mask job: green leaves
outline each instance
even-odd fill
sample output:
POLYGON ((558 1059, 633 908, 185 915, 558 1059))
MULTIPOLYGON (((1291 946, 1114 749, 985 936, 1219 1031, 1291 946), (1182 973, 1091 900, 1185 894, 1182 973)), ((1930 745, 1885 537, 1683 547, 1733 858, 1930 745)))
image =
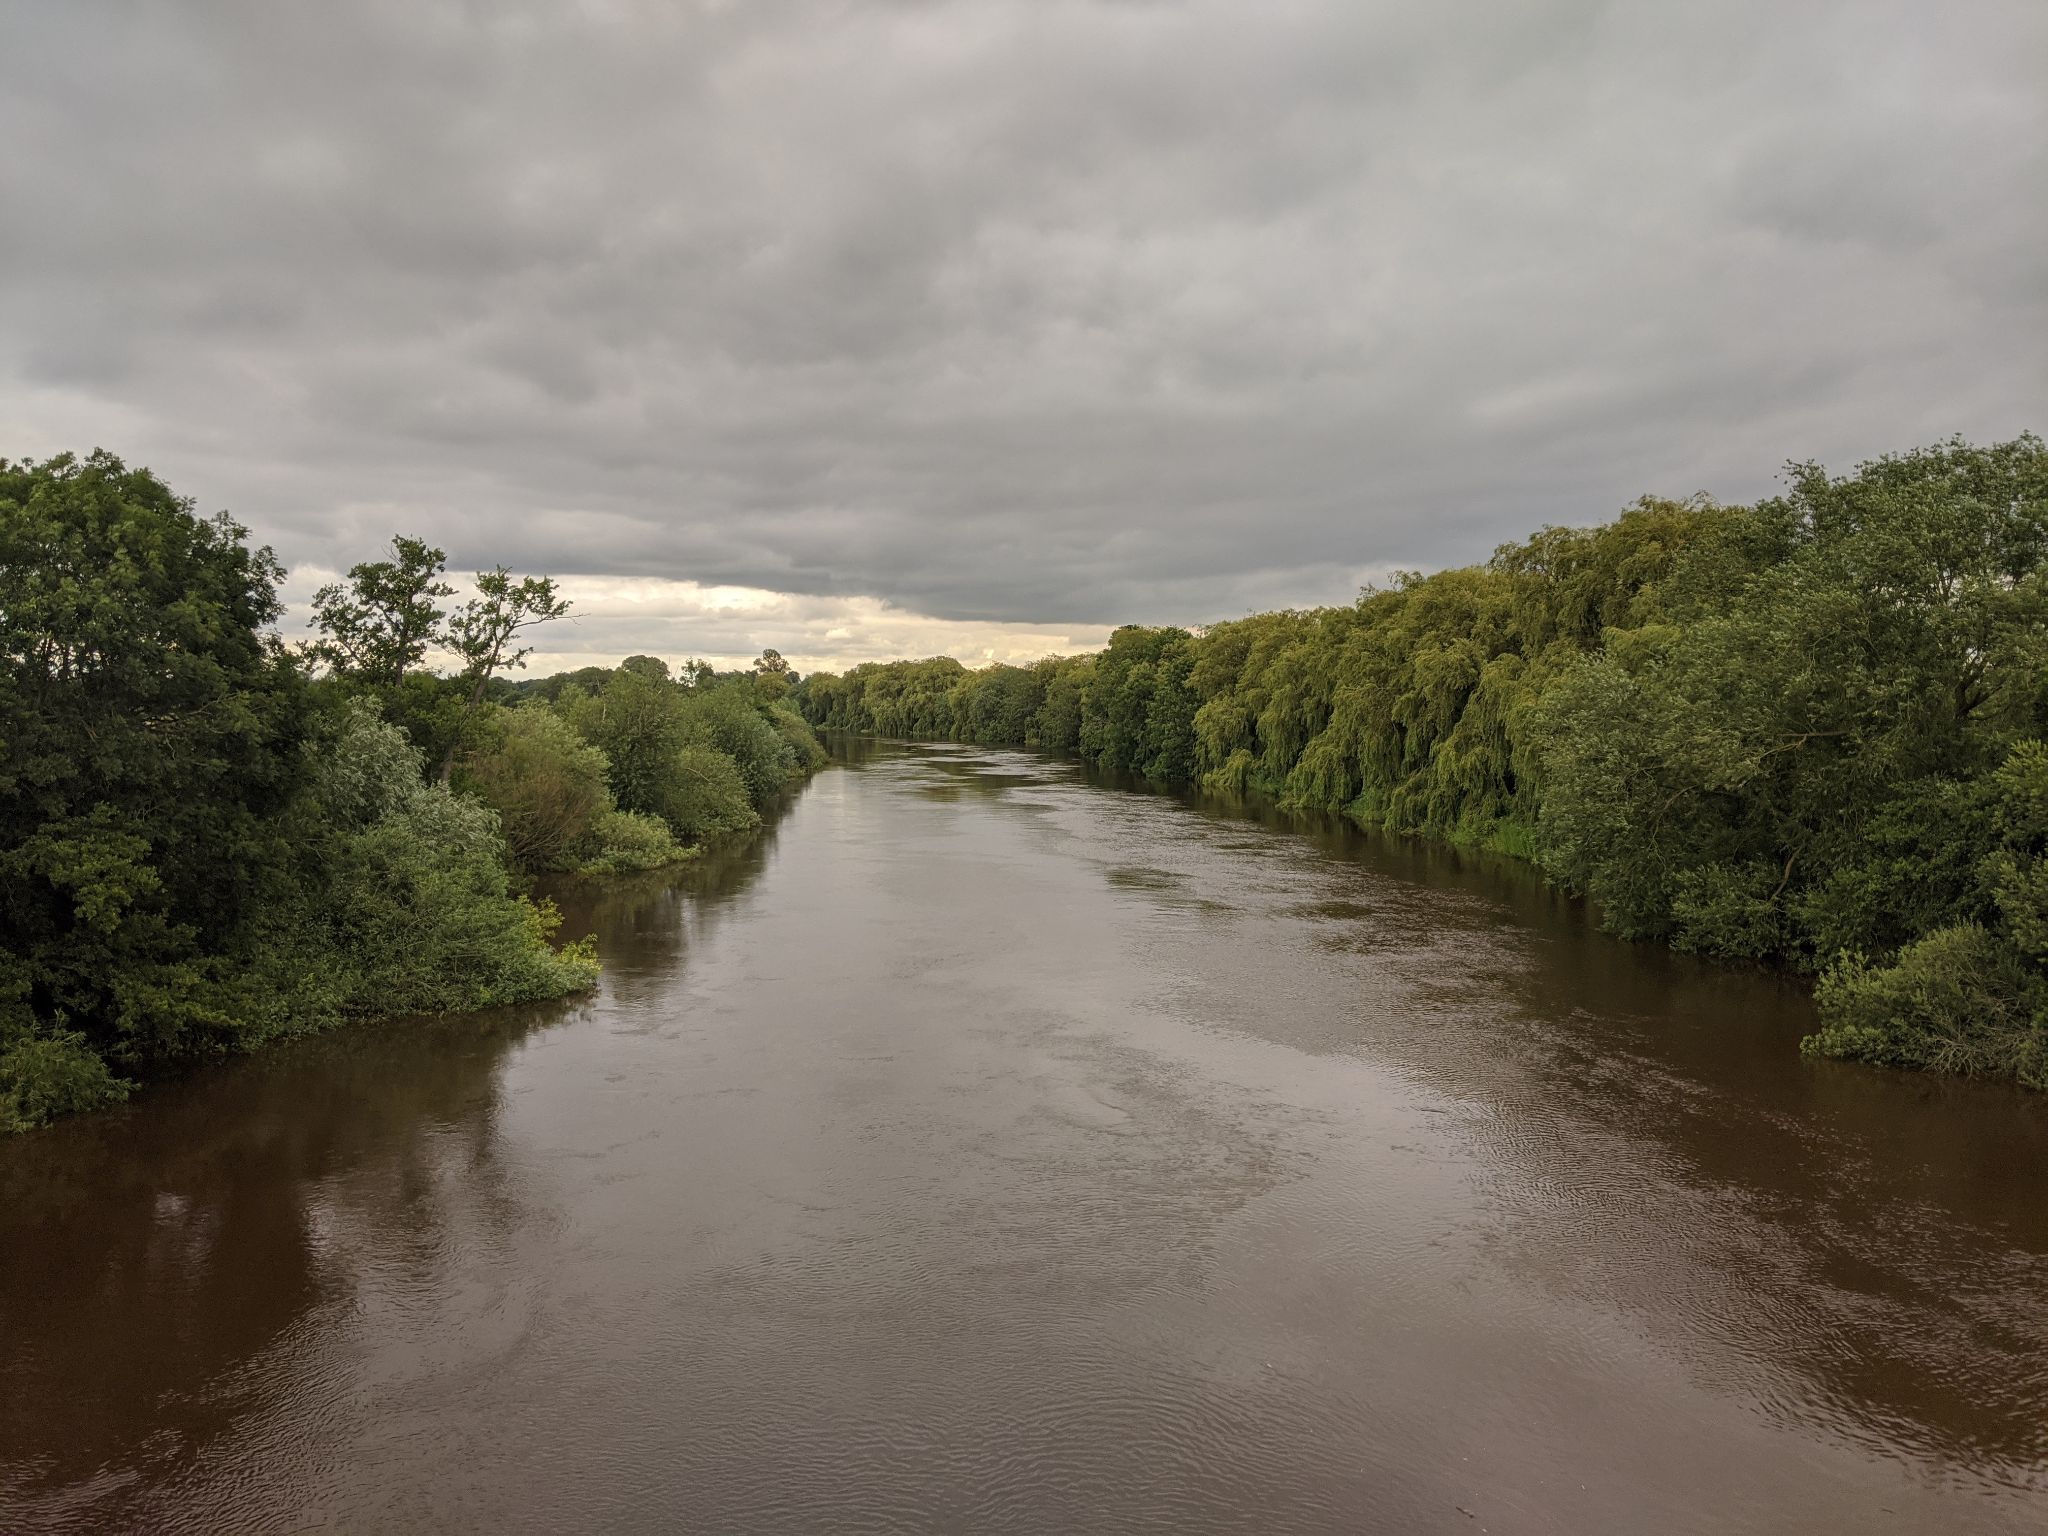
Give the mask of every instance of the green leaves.
POLYGON ((1534 854, 1556 881, 1593 899, 1610 930, 1706 953, 1826 971, 1817 1051, 2048 1082, 2042 1035, 2048 968, 2048 618, 2048 447, 2031 435, 1982 449, 1958 440, 1875 461, 1839 478, 1812 464, 1790 466, 1786 494, 1746 508, 1647 498, 1598 528, 1547 528, 1476 568, 1402 577, 1345 608, 1254 615, 1197 632, 1126 626, 1095 656, 968 672, 949 660, 871 665, 804 680, 799 701, 815 723, 883 734, 1042 744, 1130 773, 1348 813, 1363 822, 1534 854))
POLYGON ((112 934, 138 902, 161 892, 162 880, 150 861, 152 847, 149 838, 123 829, 118 810, 104 802, 85 815, 47 824, 1 856, 9 873, 40 880, 67 899, 77 922, 102 934, 112 934))
POLYGON ((82 1034, 67 1030, 0 1043, 0 1135, 36 1128, 62 1116, 107 1106, 125 1100, 132 1085, 116 1077, 82 1034))
POLYGON ((223 1019, 217 970, 202 961, 232 943, 262 871, 277 855, 276 818, 300 783, 306 710, 302 678, 262 628, 278 615, 276 562, 225 515, 205 520, 146 471, 131 471, 109 453, 0 466, 0 930, 8 934, 12 991, 35 1039, 79 1038, 87 1048, 146 1066, 168 1052, 209 1050, 223 1019))
POLYGON ((476 574, 477 596, 458 607, 448 624, 447 644, 462 659, 464 676, 474 681, 477 699, 485 683, 499 671, 520 667, 532 647, 514 647, 515 637, 531 627, 563 617, 570 610, 568 600, 558 598, 552 578, 530 577, 514 581, 505 567, 476 574))
MULTIPOLYGON (((768 669, 712 682, 702 667, 692 667, 693 687, 671 681, 666 665, 653 657, 630 657, 593 692, 579 686, 564 690, 557 704, 563 721, 601 754, 606 780, 619 813, 656 818, 678 839, 694 845, 759 825, 760 815, 795 783, 824 763, 824 752, 810 728, 778 690, 763 692, 764 678, 782 684, 787 674, 768 669)), ((623 868, 634 857, 622 845, 637 841, 628 829, 620 829, 621 851, 594 856, 599 863, 623 868)))
POLYGON ((1986 915, 1977 877, 1956 870, 1951 850, 1981 848, 1990 828, 1960 789, 1987 773, 2017 735, 2041 727, 2040 696, 2029 675, 2048 614, 2040 602, 2048 455, 2036 439, 1980 450, 1957 443, 1879 461, 1839 480, 1810 465, 1793 468, 1791 495, 1736 516, 1736 527, 1675 563, 1667 591, 1673 622, 1608 634, 1604 655, 1572 668, 1545 697, 1533 721, 1543 777, 1542 837, 1546 867, 1595 898, 1621 932, 1670 934, 1679 943, 1729 955, 1772 955, 1815 966, 1846 948, 1879 955, 1947 920, 1986 915))
POLYGON ((423 660, 429 647, 438 641, 445 611, 434 605, 455 590, 440 579, 446 561, 444 552, 417 539, 401 536, 393 538, 389 560, 360 563, 351 568, 345 582, 321 587, 313 597, 314 620, 322 638, 309 647, 311 655, 338 671, 370 682, 395 686, 423 660))
MULTIPOLYGON (((100 454, 0 465, 0 934, 0 1129, 17 1129, 120 1098, 128 1086, 115 1067, 144 1076, 344 1016, 555 995, 591 981, 590 957, 549 947, 547 914, 509 894, 496 818, 484 807, 422 783, 420 753, 365 704, 323 726, 298 663, 265 628, 279 617, 277 562, 226 515, 203 518, 149 473, 100 454)), ((441 617, 440 552, 401 538, 390 560, 362 566, 320 595, 324 656, 378 678, 382 696, 427 719, 439 705, 435 680, 414 672, 441 617)), ((508 636, 560 606, 547 584, 502 579, 483 586, 467 627, 505 665, 508 636)))

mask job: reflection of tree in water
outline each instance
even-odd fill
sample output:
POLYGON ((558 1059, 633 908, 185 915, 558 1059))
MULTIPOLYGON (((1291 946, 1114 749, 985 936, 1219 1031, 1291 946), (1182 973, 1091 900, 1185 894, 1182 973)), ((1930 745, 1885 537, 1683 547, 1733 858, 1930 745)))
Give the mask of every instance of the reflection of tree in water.
POLYGON ((93 1506, 94 1522, 123 1525, 121 1483, 156 1483, 199 1457, 221 1432, 295 1387, 306 1368, 297 1356, 332 1346, 357 1301, 365 1267, 432 1267, 444 1228, 459 1219, 473 1244, 507 1232, 522 1198, 499 1160, 494 1134, 501 1061, 533 1028, 558 1021, 577 1006, 555 1004, 472 1017, 398 1022, 319 1037, 151 1094, 129 1110, 60 1126, 0 1150, 0 1359, 0 1489, 23 1507, 94 1478, 114 1504, 93 1506), (345 1232, 347 1248, 322 1240, 345 1232))
POLYGON ((596 935, 603 966, 606 993, 627 1005, 658 993, 666 987, 692 947, 708 937, 767 866, 779 837, 779 824, 771 822, 756 834, 709 848, 685 864, 639 874, 595 880, 564 880, 546 890, 562 911, 564 936, 596 935))
POLYGON ((1473 1108, 1464 1130, 1483 1151, 1499 1218, 1487 1241, 1500 1261, 1560 1294, 1623 1307, 1646 1323, 1710 1385, 1752 1394, 1759 1374, 1776 1381, 1761 1409, 1886 1449, 1904 1443, 1979 1475, 2039 1487, 2048 1464, 2048 1207, 2038 1199, 2037 1171, 2048 1163, 2048 1104, 2017 1089, 1801 1061, 1796 1043, 1813 1021, 1803 983, 1774 973, 1717 965, 1598 934, 1591 914, 1514 861, 1214 797, 1176 796, 1202 820, 1173 816, 1169 797, 1151 795, 1140 816, 1172 815, 1176 826, 1146 830, 1152 846, 1197 847, 1236 878, 1223 892, 1254 916, 1302 923, 1305 950, 1394 980, 1410 1003, 1371 1022, 1370 1054, 1415 1070, 1473 1108))
MULTIPOLYGON (((445 1295, 448 1274, 514 1276, 514 1234, 556 1219, 499 1140, 503 1066, 533 1031, 578 1018, 590 1005, 573 1001, 449 1018, 394 1021, 307 1039, 149 1093, 127 1108, 0 1144, 0 1499, 9 1527, 130 1528, 152 1524, 148 1504, 236 1427, 272 1415, 284 1404, 322 1412, 308 1380, 344 1380, 373 1340, 389 1334, 393 1299, 445 1295)), ((767 862, 774 833, 713 852, 672 874, 567 892, 568 933, 597 930, 617 974, 672 964, 767 862)))
POLYGON ((1731 1350, 1738 1360, 1798 1373, 1762 1404, 1769 1415, 1821 1426, 1882 1448, 1903 1442, 1997 1480, 2041 1487, 2048 1456, 2048 1224, 2029 1173, 2048 1163, 2048 1119, 2040 1102, 2009 1086, 1935 1080, 1799 1060, 1793 1049, 1808 1016, 1796 982, 1720 968, 1583 934, 1574 941, 1522 944, 1516 967, 1477 979, 1504 1050, 1493 1069, 1471 1064, 1462 1074, 1472 1096, 1555 1128, 1540 1140, 1474 1127, 1502 1170, 1501 1190, 1565 1187, 1581 1209, 1567 1213, 1506 1194, 1498 1250, 1518 1268, 1649 1317, 1682 1318, 1681 1348, 1710 1382, 1731 1350))

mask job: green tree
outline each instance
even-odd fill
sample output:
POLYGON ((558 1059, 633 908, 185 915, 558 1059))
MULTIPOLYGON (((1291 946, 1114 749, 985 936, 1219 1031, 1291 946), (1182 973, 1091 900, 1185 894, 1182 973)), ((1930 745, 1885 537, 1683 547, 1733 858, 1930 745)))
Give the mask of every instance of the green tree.
POLYGON ((752 829, 761 822, 738 766, 731 757, 709 745, 686 745, 676 754, 675 771, 664 793, 662 818, 679 838, 688 843, 702 844, 719 837, 752 829))
POLYGON ((13 1117, 33 1119, 118 1092, 100 1057, 136 1071, 220 1039, 228 1029, 217 957, 244 916, 264 871, 281 856, 273 820, 299 784, 306 695, 293 663, 263 629, 277 617, 278 564, 225 515, 204 520, 151 474, 100 451, 88 457, 0 463, 0 928, 0 1099, 14 1098, 13 1117))
POLYGON ((1535 712, 1542 754, 1544 862, 1565 883, 1591 893, 1620 932, 1667 936, 1686 948, 1824 963, 1835 948, 1882 950, 1904 936, 1886 929, 1885 909, 1920 906, 1922 924, 1970 899, 1970 879, 1913 827, 1946 826, 1945 843, 1983 837, 1985 817, 1962 802, 2020 738, 2042 729, 2040 677, 2048 628, 2048 453, 2036 438, 1985 449, 1958 443, 1875 461, 1847 478, 1795 465, 1790 494, 1755 507, 1729 539, 1702 545, 1698 561, 1681 561, 1666 584, 1663 621, 1609 634, 1605 652, 1564 675, 1535 712), (1931 912, 1923 902, 1930 873, 1942 894, 1931 912))
MULTIPOLYGON (((449 646, 463 662, 462 680, 470 686, 462 708, 465 726, 475 714, 495 673, 520 667, 532 649, 514 644, 521 632, 565 616, 571 604, 558 596, 551 577, 528 577, 515 582, 505 566, 476 574, 477 596, 460 605, 449 620, 446 637, 449 646)), ((441 760, 440 779, 448 783, 460 743, 459 737, 450 741, 441 760)))
POLYGON ((498 813, 507 850, 516 868, 534 872, 571 870, 584 861, 596 822, 613 806, 607 786, 608 761, 602 751, 581 739, 566 722, 545 707, 530 706, 496 712, 496 739, 491 749, 468 760, 458 782, 498 813))
POLYGON ((340 1022, 394 1014, 459 1011, 544 999, 589 987, 598 975, 595 954, 588 942, 557 950, 548 943, 560 920, 554 909, 511 892, 497 813, 480 802, 423 779, 422 756, 398 728, 380 719, 371 700, 354 698, 311 746, 307 784, 283 823, 295 856, 271 877, 236 952, 246 979, 237 991, 238 1045, 340 1022))
POLYGON ((621 810, 662 816, 673 785, 678 754, 687 740, 681 695, 667 677, 666 667, 652 658, 630 658, 596 693, 566 692, 559 706, 565 719, 583 739, 601 750, 609 764, 608 779, 615 802, 621 810))
POLYGON ((419 667, 428 648, 438 639, 445 612, 435 604, 452 593, 454 589, 439 578, 445 567, 445 553, 417 539, 401 536, 392 540, 392 559, 354 565, 343 582, 324 586, 314 594, 312 611, 321 638, 310 646, 311 654, 337 671, 373 683, 397 686, 409 669, 419 667))
POLYGON ((733 762, 757 812, 773 804, 801 772, 794 749, 767 716, 773 706, 764 706, 743 680, 688 695, 681 708, 685 742, 713 748, 733 762))
POLYGON ((1874 963, 1854 951, 1838 960, 1823 977, 1817 993, 1822 1025, 1803 1045, 1809 1052, 1883 1064, 1972 1074, 2013 1076, 2032 1087, 2048 1089, 2048 743, 2033 738, 2019 742, 1988 781, 1988 825, 1992 846, 1977 866, 1985 901, 1960 921, 1939 926, 1905 944, 1890 963, 1874 963))

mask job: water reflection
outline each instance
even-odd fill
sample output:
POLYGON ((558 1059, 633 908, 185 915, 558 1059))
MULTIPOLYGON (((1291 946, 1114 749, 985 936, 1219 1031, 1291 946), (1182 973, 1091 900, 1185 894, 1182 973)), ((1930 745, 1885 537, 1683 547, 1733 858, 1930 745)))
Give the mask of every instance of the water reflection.
POLYGON ((2048 1216, 2035 1196, 2048 1100, 1800 1060, 1811 1007, 1798 984, 1611 941, 1518 865, 1249 806, 1115 790, 1034 754, 854 743, 769 833, 669 873, 554 888, 570 933, 599 933, 607 974, 587 1005, 391 1026, 312 1041, 0 1149, 0 1529, 787 1529, 1769 1531, 2037 1529, 2048 1410, 2048 1216))
MULTIPOLYGON (((1493 1260, 1565 1296, 1624 1307, 1710 1384, 1774 1380, 1756 1406, 1781 1420, 1838 1431, 1881 1452, 1906 1445, 2007 1486, 2048 1489, 2048 1204, 2036 1196, 2048 1155, 2048 1101, 2018 1089, 1802 1060, 1796 1041, 1812 1028, 1811 1001, 1798 977, 1710 963, 1600 935, 1587 911, 1508 858, 1363 831, 1334 817, 1292 814, 1253 800, 1166 793, 1082 767, 1010 752, 926 748, 925 767, 996 803, 1036 816, 1068 785, 1105 785, 1131 795, 1119 810, 1090 818, 1087 850, 1110 887, 1170 913, 1236 911, 1259 947, 1185 1010, 1224 1028, 1249 1028, 1301 1050, 1361 1054, 1417 1072, 1452 1096, 1493 1213, 1485 1238, 1493 1260), (1343 1006, 1300 986, 1310 950, 1376 1001, 1396 981, 1402 1006, 1343 1006), (1172 868, 1121 862, 1125 846, 1174 852, 1172 868)), ((1233 940, 1182 927, 1189 946, 1166 966, 1200 972, 1198 950, 1233 940)))
MULTIPOLYGON (((217 1441, 349 1377, 386 1380, 420 1366, 374 1361, 394 1333, 431 1337, 436 1312, 476 1340, 476 1287, 516 1287, 520 1240, 556 1221, 549 1192, 499 1137, 506 1064, 540 1033, 590 1019, 592 1002, 577 1000, 469 1015, 394 1021, 300 1041, 153 1091, 126 1108, 0 1144, 0 1530, 156 1528, 164 1519, 155 1499, 187 1477, 202 1478, 217 1441)), ((565 932, 601 934, 608 994, 672 969, 768 862, 774 827, 678 868, 610 882, 570 882, 551 893, 565 911, 565 932)), ((263 1503, 285 1509, 310 1496, 321 1469, 282 1457, 263 1503)), ((240 1527, 261 1510, 230 1500, 210 1518, 187 1506, 176 1523, 195 1530, 240 1527)))

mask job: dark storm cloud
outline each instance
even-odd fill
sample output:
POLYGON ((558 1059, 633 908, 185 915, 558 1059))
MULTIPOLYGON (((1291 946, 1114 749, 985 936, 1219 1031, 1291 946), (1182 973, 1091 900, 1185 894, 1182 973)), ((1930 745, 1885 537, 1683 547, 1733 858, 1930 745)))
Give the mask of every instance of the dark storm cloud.
POLYGON ((1851 460, 1957 431, 1987 439, 2048 423, 2048 10, 2034 1, 1639 4, 1103 3, 252 3, 21 6, 0 27, 0 454, 104 443, 251 523, 289 560, 342 566, 402 527, 446 543, 455 561, 876 597, 931 615, 1080 622, 1201 617, 1349 595, 1362 571, 1468 560, 1544 521, 1597 520, 1643 491, 1757 495, 1786 456, 1851 460))

